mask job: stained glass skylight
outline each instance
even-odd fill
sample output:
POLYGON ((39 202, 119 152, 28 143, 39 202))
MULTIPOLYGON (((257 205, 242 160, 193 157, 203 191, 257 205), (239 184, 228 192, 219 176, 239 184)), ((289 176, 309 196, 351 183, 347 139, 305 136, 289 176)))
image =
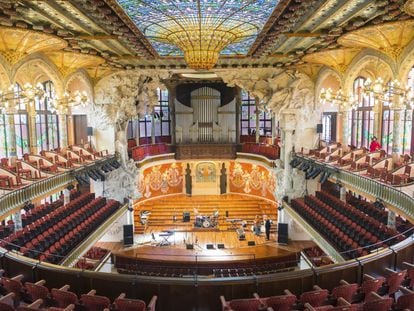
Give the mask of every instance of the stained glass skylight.
POLYGON ((162 56, 173 56, 184 55, 187 62, 206 58, 218 58, 219 53, 226 55, 245 55, 277 5, 279 0, 175 0, 170 1, 164 0, 116 0, 146 37, 150 40, 157 52, 162 56), (214 56, 210 52, 218 55, 214 56))

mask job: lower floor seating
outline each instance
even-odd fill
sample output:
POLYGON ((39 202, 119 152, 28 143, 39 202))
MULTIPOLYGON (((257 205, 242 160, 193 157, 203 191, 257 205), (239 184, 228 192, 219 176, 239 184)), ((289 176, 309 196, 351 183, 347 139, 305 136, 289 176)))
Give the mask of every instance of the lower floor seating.
POLYGON ((312 311, 316 310, 321 311, 391 311, 414 310, 414 291, 411 285, 412 280, 409 274, 414 272, 412 265, 408 264, 411 267, 407 270, 395 271, 388 269, 384 272, 384 276, 378 276, 364 275, 364 278, 360 284, 351 284, 344 280, 340 280, 339 284, 331 290, 321 288, 315 284, 312 290, 296 295, 286 288, 283 294, 273 296, 261 297, 255 292, 251 298, 246 298, 226 300, 224 296, 220 296, 223 311, 237 311, 276 310, 280 311, 299 310, 312 311))
POLYGON ((155 311, 157 296, 154 295, 148 305, 144 300, 126 298, 125 293, 121 293, 112 303, 108 297, 97 295, 97 290, 92 290, 79 296, 75 293, 71 291, 69 285, 63 285, 59 288, 49 288, 43 279, 35 283, 28 282, 24 282, 24 275, 19 275, 12 277, 5 277, 5 270, 1 270, 0 274, 2 274, 0 281, 0 292, 3 296, 0 299, 0 310, 5 311, 9 311, 16 310, 20 311, 31 310, 48 310, 52 311, 65 310, 101 311, 105 310, 120 311, 155 311))

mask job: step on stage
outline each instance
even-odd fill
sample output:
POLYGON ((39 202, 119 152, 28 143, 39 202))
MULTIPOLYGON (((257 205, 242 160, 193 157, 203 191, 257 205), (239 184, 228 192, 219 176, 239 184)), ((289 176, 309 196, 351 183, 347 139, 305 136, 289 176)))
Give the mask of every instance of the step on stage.
POLYGON ((276 267, 292 269, 297 266, 300 251, 304 248, 315 245, 312 241, 292 242, 285 246, 278 245, 276 237, 277 209, 275 203, 255 197, 233 194, 216 196, 212 195, 188 197, 184 195, 148 200, 135 207, 135 237, 133 246, 125 248, 121 243, 99 243, 100 247, 110 249, 114 255, 115 265, 120 272, 127 273, 144 273, 149 270, 153 271, 154 267, 161 268, 184 268, 192 272, 196 268, 198 274, 210 275, 215 271, 224 267, 227 269, 245 267, 267 266, 276 263, 276 267), (260 236, 255 235, 251 229, 258 214, 260 218, 265 215, 273 220, 270 241, 266 240, 263 226, 260 236), (145 211, 147 216, 145 225, 141 225, 140 211, 145 211), (242 224, 245 224, 244 233, 244 239, 240 239, 242 224))

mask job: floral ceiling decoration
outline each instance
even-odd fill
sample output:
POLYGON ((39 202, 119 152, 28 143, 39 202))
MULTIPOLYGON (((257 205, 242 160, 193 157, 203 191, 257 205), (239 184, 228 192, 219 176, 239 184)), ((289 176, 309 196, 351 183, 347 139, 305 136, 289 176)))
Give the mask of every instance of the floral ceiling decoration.
POLYGON ((225 55, 246 55, 256 38, 263 28, 279 1, 280 0, 261 0, 257 1, 247 0, 214 0, 210 1, 202 0, 177 0, 173 1, 157 0, 118 0, 119 5, 123 8, 136 25, 150 41, 158 53, 162 56, 179 56, 183 55, 188 65, 194 69, 211 69, 217 62, 220 54, 225 55))

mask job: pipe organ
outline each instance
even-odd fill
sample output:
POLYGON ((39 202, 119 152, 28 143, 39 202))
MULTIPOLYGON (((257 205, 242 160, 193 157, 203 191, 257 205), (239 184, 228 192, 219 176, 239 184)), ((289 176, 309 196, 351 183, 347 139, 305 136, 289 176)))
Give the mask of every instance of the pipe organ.
POLYGON ((234 143, 236 140, 236 101, 234 97, 229 99, 228 93, 224 95, 216 88, 205 86, 194 89, 188 92, 188 97, 183 98, 183 103, 176 98, 174 102, 175 108, 175 114, 176 124, 175 128, 176 144, 182 144, 215 143, 234 143), (226 102, 223 105, 223 95, 226 102))

